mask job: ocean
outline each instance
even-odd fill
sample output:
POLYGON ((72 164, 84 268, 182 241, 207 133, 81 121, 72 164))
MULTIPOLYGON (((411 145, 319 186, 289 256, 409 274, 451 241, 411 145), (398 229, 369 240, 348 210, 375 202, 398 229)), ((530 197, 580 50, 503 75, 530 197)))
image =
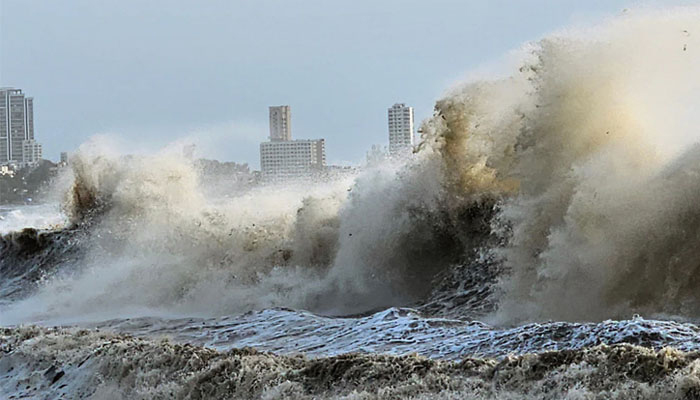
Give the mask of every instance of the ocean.
POLYGON ((322 182, 292 182, 247 187, 232 194, 201 178, 201 171, 171 147, 155 154, 128 157, 115 152, 99 138, 88 141, 72 157, 51 199, 37 206, 0 206, 0 398, 133 399, 171 398, 192 399, 436 399, 700 399, 700 209, 700 121, 695 111, 700 104, 700 15, 697 9, 683 9, 631 12, 589 28, 566 29, 521 47, 509 74, 456 84, 436 102, 434 115, 421 124, 421 142, 411 157, 383 162, 322 182))

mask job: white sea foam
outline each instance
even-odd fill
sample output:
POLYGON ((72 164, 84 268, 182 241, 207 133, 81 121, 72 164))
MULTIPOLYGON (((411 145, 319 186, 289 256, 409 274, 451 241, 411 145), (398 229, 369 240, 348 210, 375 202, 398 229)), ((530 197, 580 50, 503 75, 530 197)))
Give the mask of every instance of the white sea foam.
POLYGON ((25 228, 46 229, 59 229, 65 227, 68 218, 62 213, 60 204, 54 203, 52 204, 26 205, 16 206, 0 206, 0 234, 4 234, 21 230, 25 228))

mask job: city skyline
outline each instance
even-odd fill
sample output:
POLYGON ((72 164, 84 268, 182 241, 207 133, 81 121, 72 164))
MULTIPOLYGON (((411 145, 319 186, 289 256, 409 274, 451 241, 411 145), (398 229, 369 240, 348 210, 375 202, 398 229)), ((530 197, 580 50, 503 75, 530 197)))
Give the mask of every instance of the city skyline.
POLYGON ((292 104, 298 113, 294 127, 301 137, 326 137, 330 164, 361 163, 368 148, 377 143, 386 144, 386 107, 398 101, 413 105, 416 125, 431 115, 434 102, 457 81, 471 76, 491 73, 500 56, 565 25, 584 25, 608 15, 617 15, 633 1, 552 2, 542 0, 492 7, 476 2, 358 2, 351 4, 330 4, 314 1, 300 3, 263 1, 254 3, 212 2, 203 7, 182 1, 141 3, 129 1, 71 1, 76 7, 47 2, 2 0, 0 8, 0 86, 21 87, 42 101, 37 103, 36 131, 40 132, 46 158, 57 160, 61 151, 72 150, 95 135, 106 134, 123 142, 126 152, 136 148, 153 151, 180 140, 193 140, 203 157, 245 162, 258 169, 258 144, 269 136, 266 108, 271 104, 292 104), (265 24, 252 24, 261 18, 265 24))

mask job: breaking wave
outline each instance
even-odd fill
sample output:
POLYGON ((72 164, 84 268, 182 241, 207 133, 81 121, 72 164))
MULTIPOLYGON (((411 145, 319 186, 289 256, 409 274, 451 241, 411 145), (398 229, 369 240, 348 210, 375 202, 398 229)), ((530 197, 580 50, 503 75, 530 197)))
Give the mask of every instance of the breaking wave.
POLYGON ((698 316, 698 217, 700 151, 696 143, 700 136, 695 111, 700 102, 700 77, 694 71, 700 60, 700 32, 694 31, 700 16, 696 8, 666 12, 642 13, 613 20, 597 28, 555 35, 525 48, 525 60, 513 76, 496 81, 471 83, 456 89, 436 105, 437 116, 425 124, 425 144, 439 147, 455 181, 468 193, 496 193, 501 196, 500 211, 493 224, 508 237, 505 245, 492 249, 508 272, 500 276, 497 320, 512 322, 531 319, 596 320, 639 313, 698 316))
POLYGON ((356 314, 391 306, 414 305, 431 314, 470 318, 478 315, 504 324, 540 320, 597 320, 634 314, 700 317, 700 250, 700 154, 697 109, 700 104, 700 13, 697 9, 631 13, 593 28, 562 32, 523 47, 519 64, 508 77, 466 83, 450 90, 435 106, 435 115, 422 124, 422 143, 409 161, 366 169, 355 175, 310 185, 262 186, 244 190, 232 198, 214 199, 205 195, 192 162, 167 151, 151 156, 126 157, 111 154, 96 140, 81 147, 71 160, 73 184, 66 196, 65 209, 76 231, 90 232, 79 239, 80 266, 49 275, 33 293, 3 309, 2 323, 46 320, 167 314, 221 315, 284 305, 328 315, 356 314))

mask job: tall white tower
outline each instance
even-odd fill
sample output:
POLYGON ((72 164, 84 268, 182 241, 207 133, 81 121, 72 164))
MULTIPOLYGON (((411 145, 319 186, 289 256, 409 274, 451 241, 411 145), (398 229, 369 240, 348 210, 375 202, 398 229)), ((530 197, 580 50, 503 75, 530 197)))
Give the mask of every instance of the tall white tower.
POLYGON ((414 141, 414 113, 413 108, 401 103, 397 103, 388 109, 389 150, 389 155, 394 156, 408 154, 413 149, 414 141))
POLYGON ((269 107, 270 127, 270 141, 287 141, 291 140, 291 113, 290 106, 286 105, 269 107))
POLYGON ((34 137, 33 98, 25 96, 21 89, 9 88, 0 88, 0 163, 15 162, 20 164, 23 160, 23 153, 24 141, 33 141, 34 137))

